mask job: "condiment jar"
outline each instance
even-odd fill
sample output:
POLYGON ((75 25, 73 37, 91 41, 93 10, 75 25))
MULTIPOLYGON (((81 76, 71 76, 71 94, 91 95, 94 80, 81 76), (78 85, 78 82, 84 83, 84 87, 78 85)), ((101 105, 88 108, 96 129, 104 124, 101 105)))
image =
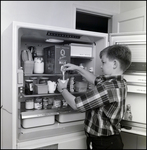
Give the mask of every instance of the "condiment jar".
POLYGON ((34 109, 34 99, 27 99, 25 102, 25 108, 29 110, 34 109))
POLYGON ((34 104, 34 108, 38 110, 42 109, 42 98, 36 98, 34 104))
POLYGON ((61 107, 61 100, 59 99, 57 99, 53 101, 53 108, 57 108, 61 107))
POLYGON ((25 80, 25 93, 26 95, 30 95, 33 94, 33 80, 25 80))
POLYGON ((43 109, 47 109, 48 107, 48 100, 50 100, 46 97, 44 97, 43 100, 43 109))
POLYGON ((37 77, 30 77, 30 80, 33 80, 33 91, 34 95, 35 93, 34 89, 36 83, 37 85, 37 77))

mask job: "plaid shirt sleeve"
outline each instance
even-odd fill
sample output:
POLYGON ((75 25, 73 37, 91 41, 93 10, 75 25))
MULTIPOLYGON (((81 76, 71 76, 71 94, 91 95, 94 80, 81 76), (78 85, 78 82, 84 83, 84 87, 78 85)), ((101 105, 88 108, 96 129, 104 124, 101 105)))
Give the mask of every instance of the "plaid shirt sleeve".
POLYGON ((98 108, 99 107, 106 104, 107 103, 109 103, 108 93, 105 87, 102 83, 103 81, 104 83, 104 78, 100 76, 96 78, 95 83, 96 87, 95 85, 94 89, 88 91, 84 94, 80 96, 76 97, 75 102, 77 105, 77 107, 80 112, 84 112, 90 109, 98 108))
MULTIPOLYGON (((125 89, 127 87, 122 88, 124 84, 124 81, 120 82, 115 82, 116 80, 112 81, 114 82, 109 81, 105 81, 105 77, 103 76, 98 76, 95 81, 95 88, 89 91, 88 91, 84 94, 80 96, 78 96, 75 100, 76 105, 77 103, 77 107, 80 112, 84 112, 90 109, 94 109, 102 106, 102 105, 104 106, 104 110, 102 111, 105 111, 106 115, 109 114, 113 114, 111 113, 110 112, 110 108, 112 112, 113 111, 112 108, 114 107, 114 112, 116 108, 120 106, 115 106, 123 99, 126 99, 124 98, 123 98, 123 94, 120 95, 120 93, 123 93, 122 91, 124 88, 124 94, 126 92, 125 89), (112 106, 112 102, 113 104, 114 106, 112 106), (107 105, 110 104, 111 102, 111 105, 107 105)), ((109 115, 108 117, 110 117, 109 115)))

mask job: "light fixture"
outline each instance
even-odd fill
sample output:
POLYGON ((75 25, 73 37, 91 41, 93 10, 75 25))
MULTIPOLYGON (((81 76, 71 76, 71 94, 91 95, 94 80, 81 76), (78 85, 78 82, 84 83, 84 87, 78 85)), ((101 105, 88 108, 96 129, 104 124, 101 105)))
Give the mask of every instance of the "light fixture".
POLYGON ((47 39, 44 41, 54 43, 59 43, 64 42, 64 40, 58 39, 47 39))

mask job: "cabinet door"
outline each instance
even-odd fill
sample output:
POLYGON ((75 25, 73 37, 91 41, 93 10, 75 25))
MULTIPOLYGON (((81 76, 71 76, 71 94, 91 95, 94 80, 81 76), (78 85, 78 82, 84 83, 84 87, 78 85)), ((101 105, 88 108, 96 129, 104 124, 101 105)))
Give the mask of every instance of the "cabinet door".
POLYGON ((135 9, 133 10, 118 14, 119 15, 114 15, 112 21, 113 21, 112 24, 113 24, 112 31, 113 33, 128 32, 145 31, 146 31, 146 7, 142 7, 142 8, 135 9))

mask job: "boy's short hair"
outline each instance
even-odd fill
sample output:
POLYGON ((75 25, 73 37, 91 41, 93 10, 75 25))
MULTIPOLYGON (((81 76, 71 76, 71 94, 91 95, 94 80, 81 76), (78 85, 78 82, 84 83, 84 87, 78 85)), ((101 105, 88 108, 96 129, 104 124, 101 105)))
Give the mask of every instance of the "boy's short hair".
POLYGON ((127 70, 131 63, 131 52, 129 48, 125 45, 111 45, 113 46, 109 46, 104 49, 101 51, 99 56, 100 56, 101 59, 102 57, 105 53, 107 57, 111 60, 116 59, 120 62, 120 66, 124 73, 126 70, 127 70))

